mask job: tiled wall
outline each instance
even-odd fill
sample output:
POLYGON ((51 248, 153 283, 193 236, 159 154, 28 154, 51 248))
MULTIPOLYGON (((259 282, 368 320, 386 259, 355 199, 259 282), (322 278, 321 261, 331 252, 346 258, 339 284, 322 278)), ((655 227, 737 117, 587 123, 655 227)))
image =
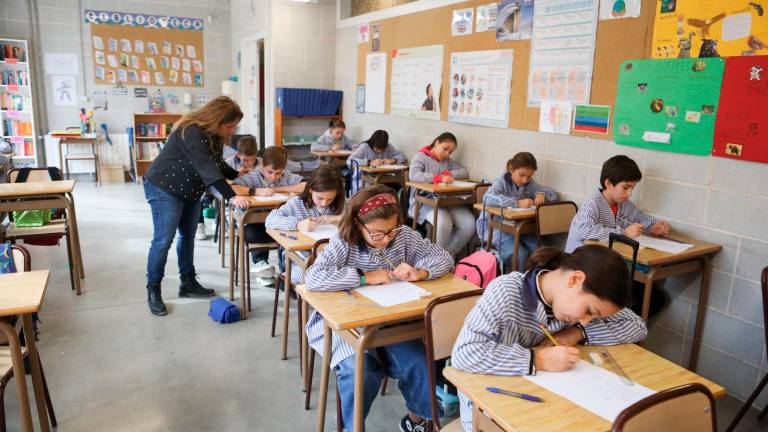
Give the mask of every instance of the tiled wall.
MULTIPOLYGON (((344 111, 349 136, 358 140, 366 138, 377 128, 389 131, 391 142, 409 156, 444 131, 452 131, 459 139, 458 160, 467 166, 473 178, 490 180, 503 172, 505 161, 519 151, 532 151, 539 161, 537 180, 559 191, 562 197, 580 204, 586 196, 598 187, 601 164, 612 155, 626 154, 636 160, 645 175, 632 199, 648 213, 670 221, 674 229, 695 237, 723 245, 723 251, 715 258, 698 371, 727 388, 729 394, 744 400, 768 369, 765 356, 759 279, 761 269, 768 264, 768 165, 710 157, 700 157, 650 151, 621 146, 609 141, 508 129, 497 129, 376 114, 357 114, 354 106, 357 64, 356 27, 338 29, 336 40, 336 86, 345 92, 344 111)), ((647 347, 677 363, 687 362, 697 304, 699 277, 682 277, 667 281, 664 288, 670 294, 671 304, 652 323, 647 347)), ((768 402, 766 394, 757 402, 761 407, 768 402)))

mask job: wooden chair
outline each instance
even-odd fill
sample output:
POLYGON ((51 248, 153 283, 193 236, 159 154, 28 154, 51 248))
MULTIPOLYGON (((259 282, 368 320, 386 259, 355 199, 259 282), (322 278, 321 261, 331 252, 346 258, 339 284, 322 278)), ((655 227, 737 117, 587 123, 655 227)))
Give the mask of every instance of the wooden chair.
MULTIPOLYGON (((730 432, 734 430, 745 414, 750 408, 756 399, 768 383, 768 374, 766 374, 749 397, 726 430, 726 432, 730 432)), ((761 275, 762 298, 764 322, 764 331, 766 342, 768 344, 768 266, 763 269, 761 275)), ((761 412, 758 417, 759 421, 763 419, 768 411, 768 405, 761 412)))
POLYGON ((571 222, 578 209, 577 205, 571 201, 555 201, 541 204, 537 206, 536 213, 538 246, 542 246, 542 242, 545 236, 550 236, 566 234, 569 232, 571 222))
POLYGON ((615 420, 612 427, 612 432, 663 432, 667 431, 682 432, 716 432, 717 428, 714 397, 706 387, 699 383, 692 383, 661 391, 635 403, 622 411, 615 420))
MULTIPOLYGON (((14 376, 12 365, 12 359, 9 347, 5 341, 6 345, 0 347, 0 371, 3 375, 0 378, 0 432, 5 432, 6 428, 4 402, 4 394, 6 386, 14 376)), ((23 247, 19 245, 12 245, 11 248, 15 267, 17 272, 26 272, 31 270, 31 260, 29 252, 23 247)), ((45 376, 43 371, 41 358, 40 361, 40 368, 44 392, 45 401, 52 427, 57 427, 57 422, 45 376)), ((16 319, 15 327, 17 333, 21 332, 22 319, 16 319)), ((22 348, 22 355, 26 365, 28 362, 28 354, 24 346, 22 348)))
POLYGON ((444 427, 440 424, 437 396, 435 392, 436 378, 435 361, 450 357, 456 340, 463 326, 465 317, 474 306, 477 300, 484 291, 480 289, 471 291, 449 295, 437 298, 431 301, 425 310, 424 316, 425 334, 426 360, 428 371, 430 391, 430 397, 432 405, 432 416, 435 430, 450 431, 462 431, 461 421, 457 419, 444 427))

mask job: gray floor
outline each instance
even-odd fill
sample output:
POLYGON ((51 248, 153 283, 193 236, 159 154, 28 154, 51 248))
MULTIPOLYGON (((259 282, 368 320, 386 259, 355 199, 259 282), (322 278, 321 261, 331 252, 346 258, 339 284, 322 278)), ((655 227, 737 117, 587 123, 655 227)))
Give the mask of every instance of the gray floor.
MULTIPOLYGON (((261 288, 253 288, 253 311, 248 320, 230 325, 215 324, 207 316, 208 301, 184 301, 177 298, 178 278, 174 252, 170 255, 163 292, 171 313, 160 318, 149 315, 145 300, 145 264, 153 224, 141 188, 133 184, 95 186, 82 182, 75 191, 86 276, 80 298, 70 291, 65 248, 31 247, 34 269, 50 268, 53 272, 41 318, 41 353, 61 431, 234 431, 269 430, 280 431, 313 430, 316 420, 318 363, 311 411, 304 411, 298 368, 295 315, 291 321, 288 361, 279 360, 279 337, 269 338, 272 292, 261 288)), ((395 431, 405 408, 395 383, 390 383, 387 396, 377 398, 367 422, 368 431, 395 431)), ((210 240, 196 243, 195 260, 201 283, 224 294, 227 286, 227 270, 220 268, 215 246, 210 240)), ((723 430, 742 403, 728 397, 718 402, 719 430, 723 430)), ((6 408, 9 430, 19 430, 14 386, 7 387, 6 408)), ((739 431, 768 430, 768 421, 756 422, 757 410, 752 410, 740 425, 739 431)), ((334 431, 335 398, 330 394, 325 430, 334 431)))

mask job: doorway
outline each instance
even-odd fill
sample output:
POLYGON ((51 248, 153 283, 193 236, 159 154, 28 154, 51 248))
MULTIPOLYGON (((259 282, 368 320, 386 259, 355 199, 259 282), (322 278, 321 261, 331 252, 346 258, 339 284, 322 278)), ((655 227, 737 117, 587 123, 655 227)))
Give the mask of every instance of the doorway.
POLYGON ((265 123, 265 64, 266 60, 265 51, 265 39, 263 35, 243 40, 241 50, 241 61, 240 74, 242 78, 241 93, 241 106, 244 116, 240 133, 245 134, 251 134, 257 137, 259 148, 263 150, 266 142, 265 123))

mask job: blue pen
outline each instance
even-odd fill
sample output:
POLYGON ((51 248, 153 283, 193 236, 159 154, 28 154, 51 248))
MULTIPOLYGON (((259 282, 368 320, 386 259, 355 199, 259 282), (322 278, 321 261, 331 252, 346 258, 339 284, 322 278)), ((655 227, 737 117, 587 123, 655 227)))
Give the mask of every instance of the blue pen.
POLYGON ((294 240, 298 240, 298 237, 291 235, 286 234, 281 232, 280 235, 289 239, 294 240))
POLYGON ((493 393, 501 394, 509 396, 517 397, 522 399, 534 402, 545 402, 542 398, 522 393, 515 392, 501 389, 494 387, 487 387, 486 390, 493 393))

